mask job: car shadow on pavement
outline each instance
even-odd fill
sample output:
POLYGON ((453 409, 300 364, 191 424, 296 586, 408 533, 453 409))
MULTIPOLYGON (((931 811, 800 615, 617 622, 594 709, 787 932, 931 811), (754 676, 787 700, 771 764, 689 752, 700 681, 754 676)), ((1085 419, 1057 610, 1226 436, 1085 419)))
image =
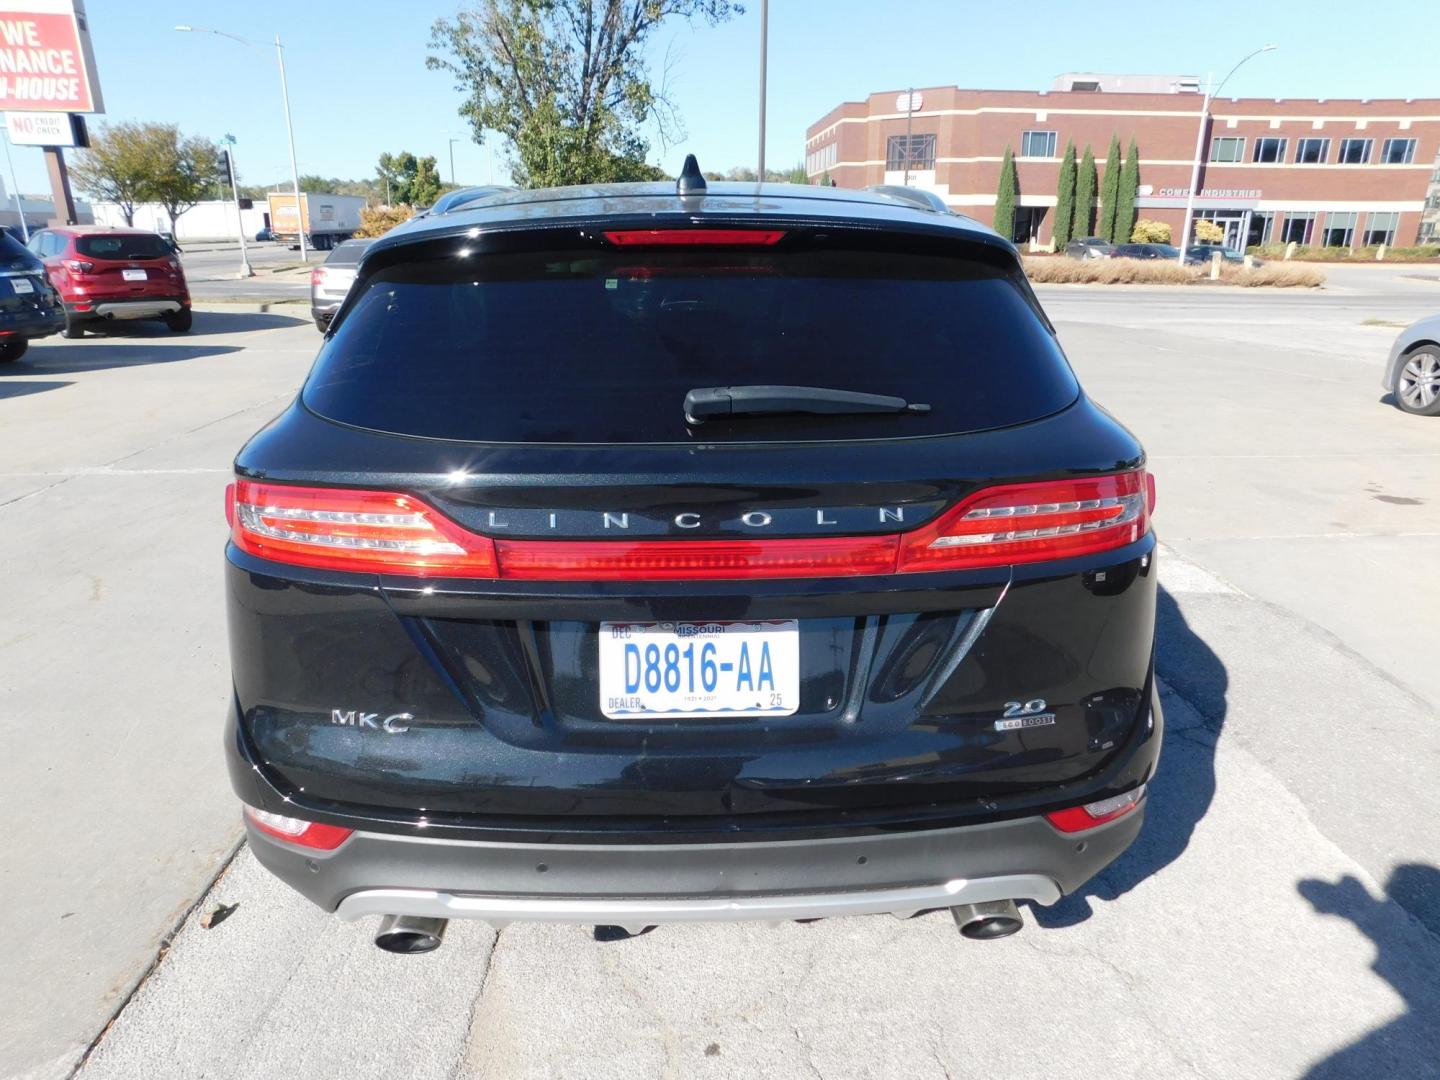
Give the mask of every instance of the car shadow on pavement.
POLYGON ((81 348, 58 348, 45 346, 34 348, 10 366, 12 373, 55 375, 78 373, 108 368, 129 367, 178 362, 241 352, 240 346, 171 344, 163 347, 138 343, 134 344, 98 344, 81 348))
POLYGON ((1045 928, 1060 928, 1077 925, 1092 916, 1092 899, 1114 901, 1183 855, 1194 829, 1208 811, 1216 791, 1214 754, 1226 718, 1228 681, 1226 666, 1202 638, 1191 630, 1173 596, 1161 586, 1157 598, 1156 673, 1199 714, 1167 715, 1159 769, 1147 788, 1146 821, 1138 839, 1118 860, 1081 888, 1050 907, 1031 906, 1036 923, 1045 928), (1183 758, 1185 767, 1176 767, 1183 758))
POLYGON ((1412 919, 1416 910, 1406 899, 1440 897, 1440 868, 1411 862, 1395 867, 1385 887, 1386 897, 1377 901, 1360 881, 1349 875, 1334 883, 1313 879, 1302 880, 1296 888, 1318 913, 1347 918, 1374 943, 1377 953, 1372 969, 1402 997, 1407 1011, 1392 1022, 1376 1029, 1313 1066, 1305 1075, 1305 1080, 1347 1080, 1358 1077, 1440 1076, 1440 981, 1433 965, 1434 950, 1417 947, 1417 936, 1436 932, 1436 926, 1418 927, 1412 919))
MULTIPOLYGON (((14 382, 0 377, 0 400, 40 393, 73 385, 73 380, 59 381, 50 381, 34 380, 22 382, 14 382)), ((17 369, 12 368, 9 373, 19 373, 17 369)))
POLYGON ((251 311, 222 312, 203 310, 194 310, 192 333, 205 334, 238 333, 311 324, 307 307, 303 304, 283 305, 298 314, 289 314, 276 311, 265 312, 251 311))

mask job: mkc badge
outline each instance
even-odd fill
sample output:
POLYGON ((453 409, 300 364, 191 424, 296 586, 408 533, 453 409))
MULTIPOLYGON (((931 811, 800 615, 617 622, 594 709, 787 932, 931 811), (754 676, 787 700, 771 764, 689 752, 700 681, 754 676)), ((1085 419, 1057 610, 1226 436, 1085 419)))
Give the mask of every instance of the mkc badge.
POLYGON ((389 734, 401 734, 409 731, 409 723, 415 719, 413 715, 407 712, 394 714, 381 718, 379 713, 368 713, 357 710, 344 711, 337 709, 332 709, 331 724, 379 731, 389 734))

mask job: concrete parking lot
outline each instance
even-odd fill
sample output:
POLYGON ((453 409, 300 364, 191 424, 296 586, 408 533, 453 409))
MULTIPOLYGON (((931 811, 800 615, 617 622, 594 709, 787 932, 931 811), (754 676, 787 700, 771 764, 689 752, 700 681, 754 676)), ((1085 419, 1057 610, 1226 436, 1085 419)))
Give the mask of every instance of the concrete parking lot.
POLYGON ((1041 295, 1087 388, 1145 439, 1158 478, 1162 592, 1158 657, 1168 724, 1164 756, 1141 842, 1080 894, 1028 914, 1024 933, 995 944, 962 941, 946 913, 765 926, 666 926, 632 939, 575 927, 455 925, 432 957, 391 957, 370 945, 371 925, 336 923, 271 880, 243 850, 218 746, 228 688, 219 569, 223 488, 235 448, 293 395, 319 340, 304 314, 198 312, 191 335, 145 330, 36 347, 0 377, 0 736, 0 810, 11 829, 0 874, 0 901, 17 927, 0 981, 8 1006, 0 1037, 0 1076, 394 1077, 1440 1077, 1440 724, 1440 669, 1429 658, 1440 623, 1440 583, 1429 570, 1440 534, 1440 422, 1407 417, 1380 400, 1379 367, 1398 324, 1440 310, 1440 282, 1426 270, 1360 267, 1336 271, 1324 293, 1051 287, 1041 295))

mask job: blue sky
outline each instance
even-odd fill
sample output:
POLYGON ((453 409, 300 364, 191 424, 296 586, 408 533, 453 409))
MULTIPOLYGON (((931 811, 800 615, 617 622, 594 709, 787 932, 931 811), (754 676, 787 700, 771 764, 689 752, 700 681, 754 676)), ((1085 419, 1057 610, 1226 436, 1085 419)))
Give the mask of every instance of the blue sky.
MULTIPOLYGON (((1248 50, 1273 41, 1278 51, 1256 58, 1232 81, 1225 94, 1279 97, 1440 97, 1440 68, 1410 59, 1413 44, 1435 35, 1435 0, 1342 0, 1322 15, 1312 0, 1209 0, 1204 5, 1046 0, 1004 4, 951 0, 771 0, 768 164, 785 167, 802 160, 804 129, 840 101, 915 84, 1042 90, 1062 70, 1221 73, 1248 50)), ((382 150, 434 154, 449 179, 448 138, 455 138, 455 173, 462 184, 505 180, 503 146, 474 144, 455 110, 461 99, 446 75, 424 69, 430 24, 458 9, 455 1, 275 0, 87 0, 108 120, 171 120, 188 133, 237 136, 237 160, 246 182, 265 183, 289 174, 274 47, 258 51, 213 35, 175 33, 175 23, 218 27, 262 44, 284 38, 300 171, 346 177, 370 176, 382 150)), ((756 154, 759 2, 754 0, 744 15, 718 28, 676 26, 656 36, 651 66, 669 71, 668 86, 689 137, 666 151, 653 139, 652 158, 674 170, 684 152, 695 151, 706 169, 754 163, 756 154)), ((48 191, 39 149, 18 146, 12 150, 22 191, 48 191)))

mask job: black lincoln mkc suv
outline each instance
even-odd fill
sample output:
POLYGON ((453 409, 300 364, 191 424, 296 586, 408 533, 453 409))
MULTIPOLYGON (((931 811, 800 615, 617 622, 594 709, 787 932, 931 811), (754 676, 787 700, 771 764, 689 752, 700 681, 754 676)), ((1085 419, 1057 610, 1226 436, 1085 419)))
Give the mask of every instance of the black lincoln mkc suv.
POLYGON ((1050 905, 1113 861, 1137 835, 1162 739, 1152 665, 1156 592, 1153 487, 1138 440, 1082 391, 1008 241, 912 192, 704 182, 691 159, 678 182, 482 193, 392 231, 371 246, 296 401, 240 450, 228 496, 227 586, 234 689, 227 755, 255 856, 296 890, 343 919, 382 915, 376 943, 402 953, 435 948, 449 919, 536 920, 635 928, 673 921, 798 918, 950 909, 967 938, 1000 937, 1021 927, 1016 901, 1050 905))

